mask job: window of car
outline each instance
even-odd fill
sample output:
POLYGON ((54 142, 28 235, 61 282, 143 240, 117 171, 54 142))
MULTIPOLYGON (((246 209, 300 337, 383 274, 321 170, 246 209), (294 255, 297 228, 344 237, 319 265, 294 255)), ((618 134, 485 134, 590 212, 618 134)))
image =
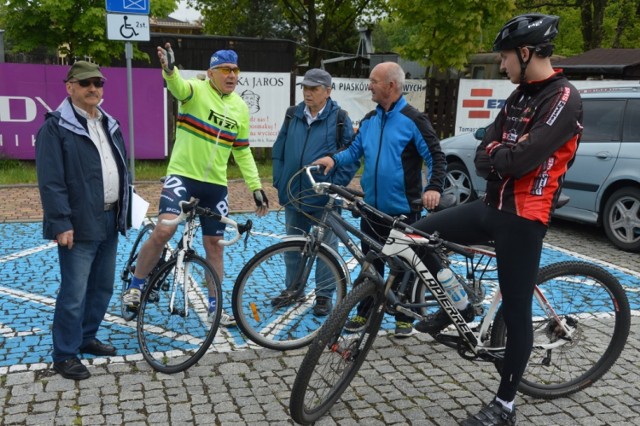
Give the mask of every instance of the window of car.
POLYGON ((625 100, 583 99, 583 121, 584 127, 581 142, 617 142, 621 141, 622 129, 622 115, 624 111, 625 104, 625 100))
POLYGON ((625 115, 623 137, 623 141, 628 142, 640 142, 640 120, 638 116, 638 111, 640 111, 640 99, 630 99, 628 102, 625 115))

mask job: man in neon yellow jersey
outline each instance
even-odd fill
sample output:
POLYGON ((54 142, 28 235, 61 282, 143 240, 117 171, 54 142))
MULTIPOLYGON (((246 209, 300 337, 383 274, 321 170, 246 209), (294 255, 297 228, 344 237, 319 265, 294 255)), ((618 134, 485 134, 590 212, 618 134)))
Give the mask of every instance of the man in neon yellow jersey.
MULTIPOLYGON (((262 188, 256 165, 249 146, 249 113, 246 104, 234 90, 237 84, 239 72, 237 53, 231 50, 219 50, 211 56, 206 80, 193 79, 184 80, 174 65, 173 52, 169 43, 163 48, 158 46, 158 54, 167 88, 180 103, 177 122, 176 140, 167 171, 167 176, 160 198, 158 224, 150 237, 140 251, 131 285, 123 295, 123 302, 133 309, 138 307, 144 282, 161 255, 163 246, 173 236, 177 227, 163 224, 161 220, 175 218, 180 212, 179 202, 194 197, 199 198, 201 206, 210 208, 223 216, 228 216, 227 164, 231 153, 240 168, 246 183, 253 194, 257 216, 264 216, 268 211, 268 200, 262 188)), ((203 243, 206 253, 206 257, 222 281, 224 277, 223 258, 223 247, 217 243, 223 238, 225 225, 210 218, 201 217, 203 243)), ((235 325, 235 320, 223 311, 221 324, 225 326, 235 325)), ((217 302, 211 293, 209 300, 209 312, 214 313, 217 302)))

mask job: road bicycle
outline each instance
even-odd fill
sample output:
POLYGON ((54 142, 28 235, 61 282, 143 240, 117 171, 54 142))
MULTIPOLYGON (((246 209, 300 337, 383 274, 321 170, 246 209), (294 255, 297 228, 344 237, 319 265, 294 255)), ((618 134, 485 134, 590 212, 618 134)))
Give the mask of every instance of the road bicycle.
MULTIPOLYGON (((260 251, 243 267, 235 282, 232 295, 232 308, 237 325, 247 338, 260 346, 277 350, 287 350, 299 348, 311 343, 326 318, 314 315, 312 309, 317 291, 329 286, 335 286, 332 303, 335 307, 344 299, 351 284, 351 273, 356 275, 360 265, 364 260, 359 239, 371 245, 378 243, 341 215, 341 210, 353 210, 354 204, 341 204, 339 194, 328 192, 329 197, 320 218, 307 235, 287 236, 282 241, 260 251), (324 236, 328 229, 334 232, 340 242, 353 255, 349 263, 332 247, 323 242, 324 236)), ((305 173, 314 185, 315 181, 311 173, 312 168, 306 167, 297 172, 290 180, 299 179, 301 173, 305 173)), ((343 188, 355 196, 362 197, 362 192, 351 188, 343 188)), ((304 203, 304 197, 292 195, 292 199, 298 197, 297 205, 304 203)), ((369 214, 365 211, 355 214, 369 214)))
MULTIPOLYGON (((417 320, 425 320, 425 310, 435 301, 450 317, 454 324, 442 332, 434 334, 435 341, 453 348, 465 359, 491 362, 500 372, 507 335, 501 308, 501 294, 498 288, 494 264, 495 253, 491 246, 465 246, 443 240, 437 233, 426 234, 393 217, 378 211, 377 217, 392 227, 385 245, 372 245, 351 292, 331 313, 314 338, 300 366, 292 388, 290 410, 293 420, 302 424, 312 423, 326 413, 345 390, 364 361, 380 329, 385 312, 401 312, 417 320), (442 264, 456 270, 456 264, 464 265, 463 272, 455 274, 467 293, 480 321, 477 325, 467 324, 443 287, 424 265, 419 254, 429 251, 440 257, 442 264), (365 299, 371 299, 373 308, 368 312, 365 326, 356 333, 345 331, 345 324, 355 314, 357 306, 365 299), (371 266, 371 262, 378 257, 386 260, 390 271, 385 281, 371 266)), ((564 261, 542 267, 539 272, 533 300, 534 346, 518 390, 529 396, 550 399, 566 396, 588 387, 608 371, 618 358, 626 342, 630 325, 630 308, 624 289, 613 275, 597 265, 580 261, 564 261)), ((329 184, 316 184, 318 190, 337 194, 353 203, 362 211, 376 211, 344 188, 329 184)))
MULTIPOLYGON (((198 205, 199 200, 192 198, 189 202, 183 201, 179 203, 182 211, 175 219, 162 221, 168 225, 176 225, 185 221, 180 241, 174 251, 165 247, 165 251, 151 273, 142 293, 140 304, 137 310, 137 339, 144 358, 155 370, 169 374, 183 371, 197 362, 206 352, 214 339, 219 325, 222 309, 222 290, 220 280, 212 266, 191 247, 195 233, 199 226, 195 216, 211 217, 228 225, 235 229, 236 235, 230 240, 219 240, 222 245, 231 245, 238 241, 243 234, 249 235, 252 225, 251 221, 241 224, 198 205), (215 297, 215 311, 209 312, 209 296, 215 297)), ((153 224, 148 224, 141 231, 135 243, 129 260, 125 266, 125 270, 131 271, 135 269, 134 263, 142 243, 146 240, 153 228, 153 224)))

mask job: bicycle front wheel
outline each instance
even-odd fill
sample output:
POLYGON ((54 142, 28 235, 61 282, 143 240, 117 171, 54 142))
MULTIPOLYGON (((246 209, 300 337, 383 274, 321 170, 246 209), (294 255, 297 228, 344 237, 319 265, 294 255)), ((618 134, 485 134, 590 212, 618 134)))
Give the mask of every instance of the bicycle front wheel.
MULTIPOLYGON (((121 295, 129 288, 135 269, 135 265, 139 252, 143 245, 149 238, 155 227, 154 223, 147 223, 139 232, 134 242, 127 260, 121 274, 121 295)), ((122 298, 119 296, 119 300, 122 318, 127 321, 133 320, 137 314, 137 310, 129 308, 127 305, 122 302, 122 298)))
MULTIPOLYGON (((610 369, 618 358, 626 342, 630 326, 630 308, 624 289, 613 275, 597 265, 576 261, 569 261, 548 265, 540 269, 538 276, 538 286, 544 298, 534 297, 533 310, 534 344, 532 352, 519 387, 520 391, 530 396, 547 399, 562 397, 575 393, 591 385, 610 369), (542 298, 548 300, 548 308, 541 303, 542 298), (548 311, 549 306, 555 315, 548 311)), ((493 347, 505 346, 507 337, 506 326, 500 309, 494 322, 491 339, 493 347)), ((497 369, 501 370, 501 363, 496 363, 497 369)))
POLYGON ((206 353, 214 339, 220 321, 222 301, 222 293, 219 278, 211 266, 202 257, 187 252, 180 268, 176 258, 172 258, 159 269, 150 280, 143 293, 137 321, 137 337, 144 358, 155 370, 169 374, 182 371, 193 365, 206 353), (216 306, 213 314, 209 315, 209 296, 216 296, 216 306))
POLYGON ((347 277, 340 263, 328 249, 321 245, 318 251, 308 250, 305 240, 296 240, 278 243, 259 252, 248 262, 237 277, 232 294, 232 306, 237 325, 250 340, 261 346, 276 350, 288 350, 302 347, 310 343, 327 317, 314 314, 314 303, 318 296, 330 297, 334 307, 345 297, 347 285, 347 277), (288 297, 279 297, 288 286, 291 293, 288 297))
POLYGON ((348 386, 364 361, 376 337, 384 316, 384 296, 375 280, 367 276, 356 280, 353 289, 344 300, 331 314, 311 344, 301 364, 292 388, 290 403, 290 412, 294 421, 303 424, 309 424, 314 422, 327 412, 348 386), (367 298, 372 298, 372 307, 367 321, 359 331, 351 333, 343 329, 351 316, 356 314, 357 306, 367 298))

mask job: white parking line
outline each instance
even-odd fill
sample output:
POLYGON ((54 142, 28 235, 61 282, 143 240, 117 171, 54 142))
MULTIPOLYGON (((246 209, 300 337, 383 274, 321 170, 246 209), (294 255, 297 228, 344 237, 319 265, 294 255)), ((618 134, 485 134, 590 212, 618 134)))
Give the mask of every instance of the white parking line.
POLYGON ((51 242, 46 244, 29 249, 25 250, 2 257, 0 257, 0 263, 3 263, 17 259, 27 256, 49 249, 53 248, 57 246, 57 242, 51 242))

